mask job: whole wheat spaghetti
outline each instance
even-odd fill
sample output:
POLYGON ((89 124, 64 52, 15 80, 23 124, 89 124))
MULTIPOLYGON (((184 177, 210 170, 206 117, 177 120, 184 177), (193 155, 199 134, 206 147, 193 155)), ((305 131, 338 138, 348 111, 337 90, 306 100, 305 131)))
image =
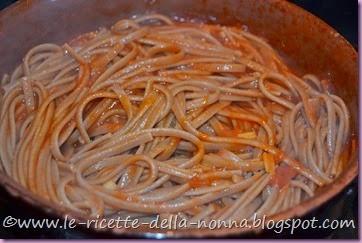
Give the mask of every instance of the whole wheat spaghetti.
POLYGON ((332 181, 343 169, 341 157, 350 135, 349 113, 342 99, 330 93, 322 81, 310 74, 300 77, 293 74, 273 48, 262 39, 240 28, 201 24, 175 23, 165 16, 155 14, 136 18, 121 20, 108 29, 103 29, 83 35, 62 46, 48 43, 39 45, 31 49, 11 75, 4 75, 2 83, 0 139, 1 169, 28 190, 50 201, 89 216, 102 215, 109 217, 116 214, 144 218, 177 214, 191 222, 197 220, 250 218, 254 213, 271 215, 294 206, 313 196, 315 189, 332 181))

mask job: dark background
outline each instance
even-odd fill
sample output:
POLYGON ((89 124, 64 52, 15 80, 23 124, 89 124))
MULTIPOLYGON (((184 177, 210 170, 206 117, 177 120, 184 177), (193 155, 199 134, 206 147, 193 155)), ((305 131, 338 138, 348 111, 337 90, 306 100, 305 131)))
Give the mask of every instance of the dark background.
MULTIPOLYGON (((331 220, 338 219, 354 220, 356 224, 356 228, 330 230, 326 229, 322 230, 318 229, 305 231, 296 231, 293 235, 283 234, 276 234, 272 232, 265 232, 260 235, 250 235, 245 237, 250 238, 263 238, 284 239, 288 238, 295 239, 317 238, 322 239, 359 239, 358 204, 358 181, 354 180, 352 184, 332 200, 302 219, 310 219, 314 217, 320 220, 327 218, 331 220)), ((322 19, 344 36, 357 50, 358 48, 358 0, 290 0, 294 3, 307 10, 322 19)), ((62 238, 71 239, 94 238, 108 238, 109 236, 101 234, 96 234, 89 232, 85 229, 69 230, 65 231, 60 229, 41 229, 43 230, 30 229, 3 228, 1 224, 0 229, 0 238, 62 238)), ((50 218, 41 211, 30 207, 17 200, 10 198, 7 192, 0 188, 0 224, 6 216, 10 215, 14 217, 23 219, 32 218, 38 219, 45 218, 50 218)), ((12 0, 0 0, 0 10, 16 1, 12 0)))

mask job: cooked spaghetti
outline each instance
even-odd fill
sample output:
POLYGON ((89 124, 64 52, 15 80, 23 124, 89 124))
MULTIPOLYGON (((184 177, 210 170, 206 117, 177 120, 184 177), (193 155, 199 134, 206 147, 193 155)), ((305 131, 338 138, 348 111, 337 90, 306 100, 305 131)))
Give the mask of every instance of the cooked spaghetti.
POLYGON ((190 221, 217 219, 221 220, 249 218, 256 213, 260 215, 271 215, 294 206, 311 197, 318 187, 332 182, 344 168, 345 148, 350 140, 349 113, 343 100, 329 91, 327 83, 310 74, 300 77, 292 73, 274 49, 262 39, 242 28, 190 23, 175 23, 167 17, 155 14, 129 19, 121 20, 108 29, 103 29, 83 35, 62 46, 46 43, 32 48, 11 75, 3 75, 2 84, 0 138, 0 150, 2 170, 22 186, 39 196, 90 217, 100 215, 107 217, 118 215, 149 218, 158 215, 165 217, 175 214, 190 221))

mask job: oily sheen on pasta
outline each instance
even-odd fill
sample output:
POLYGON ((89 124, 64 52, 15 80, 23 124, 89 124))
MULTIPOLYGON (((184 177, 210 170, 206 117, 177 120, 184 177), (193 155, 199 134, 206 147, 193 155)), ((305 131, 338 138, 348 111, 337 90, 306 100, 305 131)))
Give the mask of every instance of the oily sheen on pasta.
POLYGON ((0 137, 1 169, 18 183, 40 197, 91 217, 96 216, 129 215, 140 218, 165 217, 176 214, 190 221, 216 219, 220 220, 249 218, 256 213, 260 215, 271 215, 294 206, 311 197, 318 187, 332 182, 343 170, 342 155, 350 138, 349 113, 343 100, 329 91, 327 82, 311 74, 299 77, 292 73, 274 49, 266 42, 243 28, 191 23, 176 23, 164 16, 155 14, 118 21, 110 28, 85 34, 61 46, 48 43, 31 48, 11 75, 3 75, 2 84, 0 137))

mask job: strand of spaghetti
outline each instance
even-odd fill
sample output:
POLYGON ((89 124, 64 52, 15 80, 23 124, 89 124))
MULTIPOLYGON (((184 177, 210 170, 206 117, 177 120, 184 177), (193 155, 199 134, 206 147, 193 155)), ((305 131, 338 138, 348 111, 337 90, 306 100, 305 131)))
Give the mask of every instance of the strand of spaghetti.
POLYGON ((225 220, 229 218, 232 214, 233 212, 239 208, 243 208, 244 207, 254 199, 261 191, 266 185, 269 181, 271 177, 270 175, 263 175, 258 179, 254 185, 249 188, 243 193, 241 197, 236 200, 234 204, 225 211, 218 219, 219 220, 225 220))
POLYGON ((238 112, 237 113, 230 110, 223 109, 218 112, 218 114, 225 116, 243 120, 253 121, 258 123, 264 128, 268 135, 269 139, 269 145, 273 146, 275 143, 275 137, 273 132, 270 127, 265 120, 265 119, 259 117, 255 115, 242 113, 238 110, 238 112))
POLYGON ((264 202, 262 206, 256 210, 254 215, 252 216, 256 215, 258 216, 267 215, 267 213, 272 207, 275 203, 278 197, 279 193, 279 189, 275 187, 274 186, 271 190, 270 194, 266 200, 264 202))
POLYGON ((125 200, 127 198, 119 199, 111 195, 113 194, 100 191, 95 188, 91 189, 80 177, 81 177, 79 173, 77 173, 77 179, 79 183, 90 190, 94 190, 95 189, 95 193, 103 197, 106 203, 110 204, 117 208, 138 212, 159 213, 167 212, 171 213, 185 210, 185 209, 193 207, 204 204, 208 202, 216 200, 220 198, 234 193, 240 191, 244 190, 250 186, 256 179, 260 177, 260 174, 256 174, 251 178, 238 183, 231 186, 225 190, 218 192, 214 193, 210 193, 199 197, 195 197, 191 199, 184 202, 173 204, 161 203, 163 204, 150 204, 140 203, 133 200, 129 201, 125 200))

